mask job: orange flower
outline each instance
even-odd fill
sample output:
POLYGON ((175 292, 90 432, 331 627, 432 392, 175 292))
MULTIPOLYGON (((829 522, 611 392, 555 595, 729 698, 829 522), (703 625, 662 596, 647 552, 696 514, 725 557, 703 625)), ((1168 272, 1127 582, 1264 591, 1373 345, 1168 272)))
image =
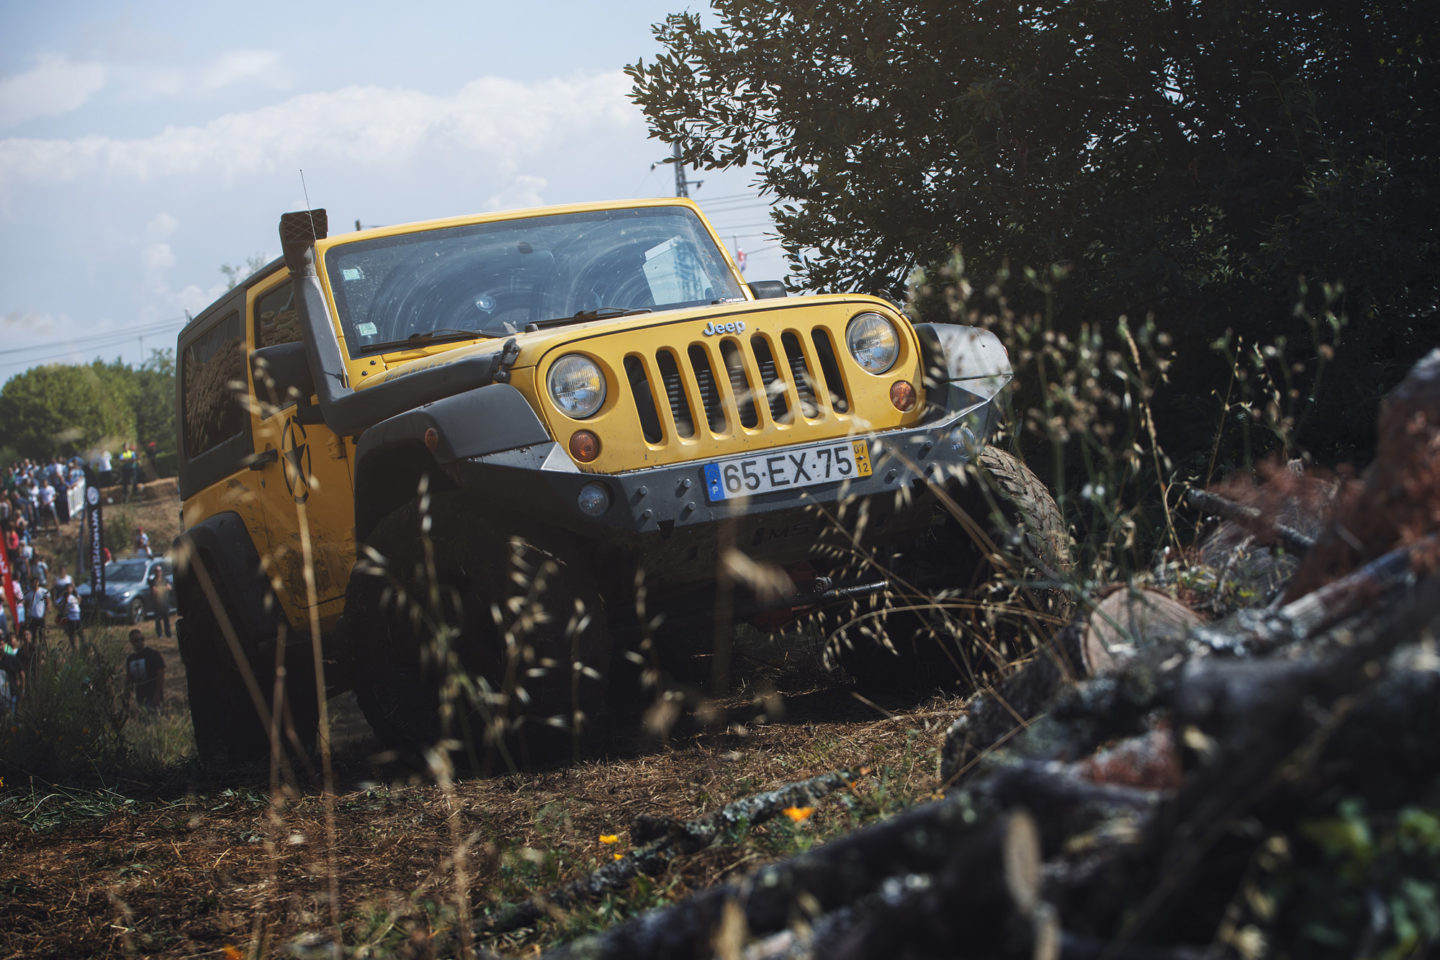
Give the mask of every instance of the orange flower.
POLYGON ((622 860, 624 855, 618 852, 613 854, 613 859, 617 861, 622 860))
POLYGON ((800 807, 793 806, 784 809, 783 813, 795 823, 800 823, 806 820, 814 813, 814 806, 800 807))
POLYGON ((614 844, 618 842, 618 835, 610 834, 612 835, 599 835, 599 841, 603 844, 614 844))
POLYGON ((221 949, 226 960, 242 960, 244 954, 239 948, 232 945, 226 945, 221 949))

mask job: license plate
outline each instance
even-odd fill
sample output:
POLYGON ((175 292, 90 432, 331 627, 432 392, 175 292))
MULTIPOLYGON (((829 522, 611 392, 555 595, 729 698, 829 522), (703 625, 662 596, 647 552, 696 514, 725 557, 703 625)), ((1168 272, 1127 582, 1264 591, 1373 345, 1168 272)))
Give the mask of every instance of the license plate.
POLYGON ((756 495, 783 489, 811 486, 872 475, 867 440, 846 440, 829 442, 753 455, 728 458, 704 465, 708 501, 712 502, 756 495))

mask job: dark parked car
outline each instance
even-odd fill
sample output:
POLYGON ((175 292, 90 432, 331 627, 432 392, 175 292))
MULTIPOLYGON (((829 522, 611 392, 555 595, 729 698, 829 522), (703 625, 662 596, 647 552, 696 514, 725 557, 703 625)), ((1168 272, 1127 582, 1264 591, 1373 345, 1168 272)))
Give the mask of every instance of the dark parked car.
MULTIPOLYGON (((153 617, 154 613, 149 585, 151 573, 157 566, 171 588, 168 592, 170 612, 174 611, 173 573, 166 557, 132 556, 112 559, 105 567, 105 592, 100 605, 100 613, 107 618, 117 619, 134 624, 153 617)), ((89 583, 81 583, 77 589, 83 612, 88 617, 94 614, 95 606, 89 583)))

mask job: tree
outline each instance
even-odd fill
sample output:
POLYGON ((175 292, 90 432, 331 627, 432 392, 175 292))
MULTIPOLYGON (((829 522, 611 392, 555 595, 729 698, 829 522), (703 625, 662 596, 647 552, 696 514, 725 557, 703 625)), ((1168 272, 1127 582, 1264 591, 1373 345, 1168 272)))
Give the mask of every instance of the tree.
POLYGON ((672 15, 654 29, 665 52, 627 68, 654 135, 682 145, 682 161, 711 169, 758 163, 760 187, 778 201, 777 227, 804 283, 814 287, 900 292, 912 267, 941 262, 958 246, 981 289, 1005 268, 1067 278, 1057 285, 1007 291, 1021 310, 1050 309, 1061 330, 1104 317, 1155 315, 1187 353, 1174 384, 1187 403, 1225 381, 1228 370, 1207 347, 1230 332, 1264 343, 1279 337, 1310 352, 1294 389, 1310 418, 1309 446, 1324 446, 1352 423, 1362 427, 1336 442, 1364 445, 1376 400, 1435 336, 1440 238, 1433 215, 1440 186, 1440 122, 1433 11, 1417 0, 1333 4, 1060 0, 1024 3, 857 0, 841 7, 782 0, 715 0, 718 25, 705 28, 696 14, 672 15), (1318 354, 1333 334, 1316 326, 1328 309, 1350 319, 1325 395, 1312 397, 1318 354))
POLYGON ((124 383, 114 372, 98 361, 91 366, 51 365, 35 367, 10 379, 0 391, 0 421, 6 425, 7 440, 24 457, 42 458, 88 451, 104 440, 127 439, 134 436, 135 420, 124 383))
POLYGON ((137 440, 143 445, 155 440, 157 454, 162 457, 177 452, 177 436, 175 418, 176 395, 174 349, 152 350, 148 360, 132 371, 136 391, 134 401, 137 440))
POLYGON ((141 446, 154 439, 160 458, 176 451, 174 351, 153 350, 149 359, 137 368, 118 360, 106 363, 98 359, 87 365, 51 365, 33 368, 9 380, 0 391, 0 421, 5 427, 5 445, 21 456, 39 458, 90 452, 102 444, 113 448, 126 441, 137 441, 141 446))

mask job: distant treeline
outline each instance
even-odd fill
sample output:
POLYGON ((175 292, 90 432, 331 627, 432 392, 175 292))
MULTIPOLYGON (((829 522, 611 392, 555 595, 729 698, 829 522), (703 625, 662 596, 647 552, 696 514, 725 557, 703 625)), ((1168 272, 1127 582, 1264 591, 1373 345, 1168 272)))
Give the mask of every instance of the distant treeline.
POLYGON ((79 454, 88 460, 104 448, 116 454, 129 441, 143 452, 152 440, 161 474, 173 473, 176 449, 174 365, 174 350, 156 350, 138 367, 117 360, 79 365, 48 364, 12 377, 0 390, 0 463, 24 457, 39 459, 79 454))

